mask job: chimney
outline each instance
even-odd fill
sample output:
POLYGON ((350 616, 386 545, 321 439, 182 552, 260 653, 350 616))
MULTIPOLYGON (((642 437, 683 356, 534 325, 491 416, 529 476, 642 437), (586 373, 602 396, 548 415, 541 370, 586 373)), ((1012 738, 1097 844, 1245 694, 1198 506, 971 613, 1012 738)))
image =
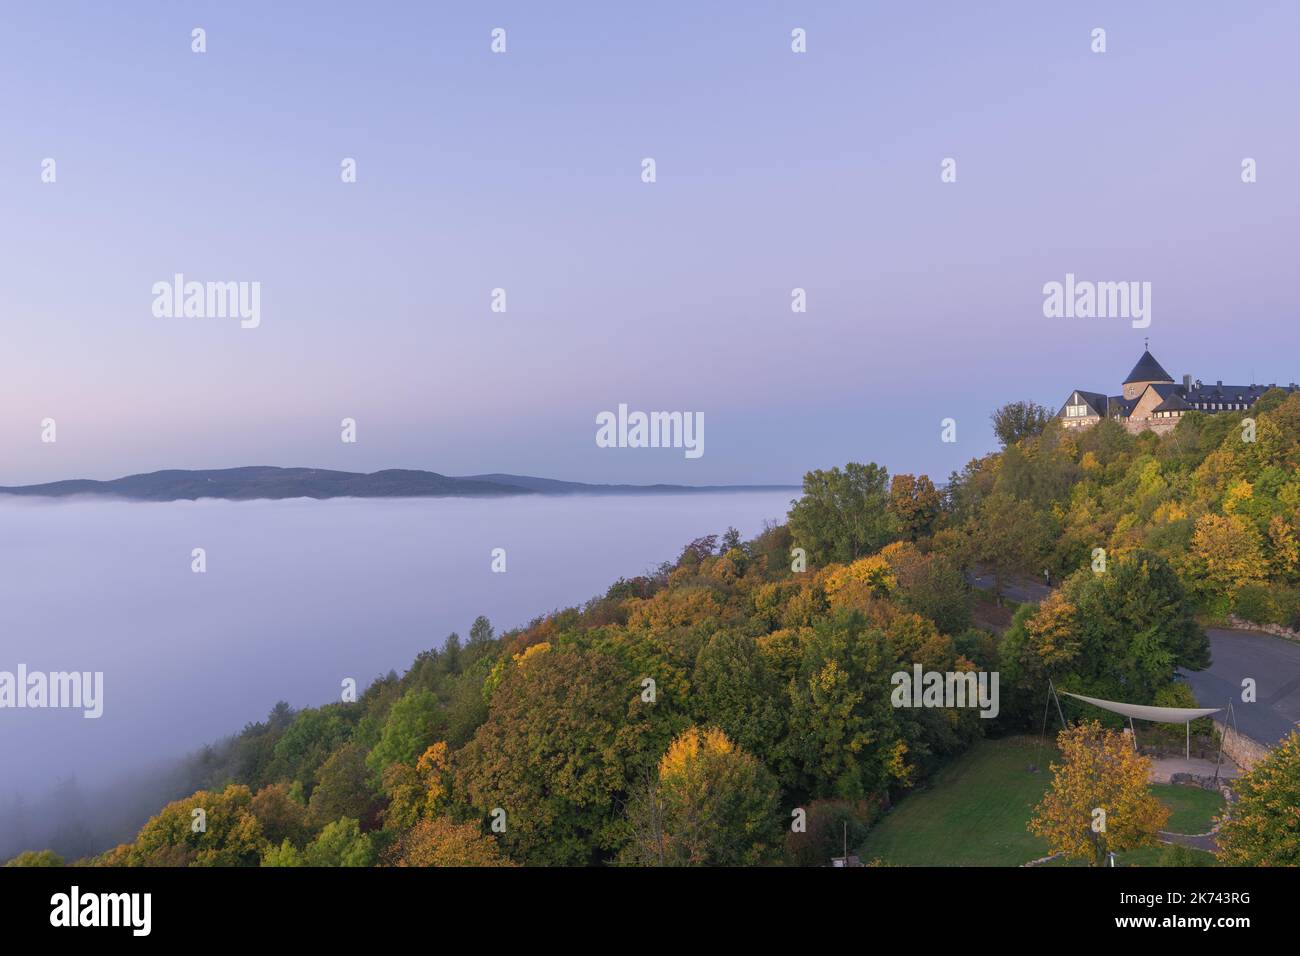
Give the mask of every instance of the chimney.
POLYGON ((1191 392, 1192 379, 1189 373, 1183 376, 1183 388, 1185 392, 1191 392))

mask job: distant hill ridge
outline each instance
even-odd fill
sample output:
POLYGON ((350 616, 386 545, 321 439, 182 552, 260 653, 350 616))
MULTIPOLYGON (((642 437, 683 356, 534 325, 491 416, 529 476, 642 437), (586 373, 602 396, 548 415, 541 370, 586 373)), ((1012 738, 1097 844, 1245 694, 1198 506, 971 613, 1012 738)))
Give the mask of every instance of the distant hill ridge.
POLYGON ((495 474, 455 477, 422 470, 389 469, 367 474, 322 469, 253 466, 214 470, 165 470, 104 481, 77 479, 40 484, 0 488, 0 494, 42 497, 93 495, 148 501, 196 500, 202 498, 234 500, 355 497, 485 497, 534 494, 551 495, 580 494, 614 495, 627 494, 684 494, 737 491, 782 490, 799 487, 792 485, 716 485, 708 486, 668 485, 591 484, 525 476, 495 474))

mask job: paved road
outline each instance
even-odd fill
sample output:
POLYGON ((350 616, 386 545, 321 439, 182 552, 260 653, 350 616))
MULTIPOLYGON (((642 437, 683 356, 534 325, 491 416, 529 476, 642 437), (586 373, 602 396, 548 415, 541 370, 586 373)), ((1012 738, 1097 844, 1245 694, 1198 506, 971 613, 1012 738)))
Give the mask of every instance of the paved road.
MULTIPOLYGON (((1002 595, 1018 603, 1039 603, 1051 593, 1052 588, 1047 587, 1042 578, 1034 579, 1021 576, 1012 576, 1003 581, 1002 595)), ((973 586, 982 590, 992 591, 994 586, 994 574, 984 569, 978 568, 968 574, 967 581, 973 586)))
MULTIPOLYGON (((1207 628, 1213 662, 1207 670, 1182 672, 1201 706, 1225 706, 1230 698, 1233 702, 1237 726, 1242 733, 1270 747, 1300 725, 1300 643, 1256 632, 1207 628), (1241 702, 1242 680, 1248 676, 1256 681, 1256 703, 1241 702)), ((1052 591, 1042 583, 1022 576, 1004 581, 1004 595, 1018 602, 1040 602, 1052 591)), ((979 589, 992 590, 993 576, 985 568, 978 568, 968 575, 968 582, 979 589)))
POLYGON ((1271 745, 1287 735, 1300 721, 1300 644, 1265 634, 1221 629, 1208 629, 1213 662, 1206 671, 1183 673, 1202 707, 1225 706, 1230 698, 1233 702, 1237 724, 1242 733, 1263 743, 1271 745), (1257 703, 1241 703, 1242 681, 1247 676, 1256 680, 1257 703))

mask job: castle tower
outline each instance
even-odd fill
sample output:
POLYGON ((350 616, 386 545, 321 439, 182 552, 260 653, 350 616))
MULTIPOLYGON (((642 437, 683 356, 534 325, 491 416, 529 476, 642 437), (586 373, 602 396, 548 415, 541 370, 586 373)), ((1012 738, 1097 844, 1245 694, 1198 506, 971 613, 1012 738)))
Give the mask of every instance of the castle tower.
POLYGON ((1170 375, 1161 367, 1148 350, 1144 350, 1143 354, 1123 383, 1122 392, 1125 400, 1130 400, 1138 398, 1150 384, 1168 384, 1174 381, 1170 375))

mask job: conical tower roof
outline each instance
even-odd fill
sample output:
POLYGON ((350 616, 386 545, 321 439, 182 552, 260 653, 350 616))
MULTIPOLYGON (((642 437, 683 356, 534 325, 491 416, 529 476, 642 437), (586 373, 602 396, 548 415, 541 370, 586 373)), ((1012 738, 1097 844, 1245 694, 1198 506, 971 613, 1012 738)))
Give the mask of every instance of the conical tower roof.
POLYGON ((1154 358, 1149 351, 1145 350, 1142 356, 1124 381, 1124 385, 1141 382, 1173 382, 1172 378, 1154 358))

